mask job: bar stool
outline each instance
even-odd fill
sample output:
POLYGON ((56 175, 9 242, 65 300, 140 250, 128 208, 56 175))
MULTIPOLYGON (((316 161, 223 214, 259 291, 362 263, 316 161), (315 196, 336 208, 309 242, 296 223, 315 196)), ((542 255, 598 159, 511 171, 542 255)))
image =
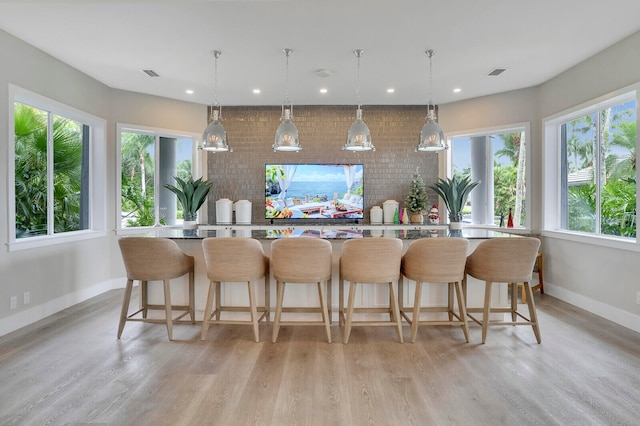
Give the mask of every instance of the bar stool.
POLYGON ((183 253, 175 241, 163 238, 127 237, 118 240, 127 275, 127 283, 120 318, 117 338, 120 339, 126 322, 131 321, 154 323, 166 323, 168 339, 172 341, 172 325, 185 316, 190 313, 192 323, 195 323, 194 302, 194 258, 183 253), (188 305, 172 305, 170 287, 170 280, 180 277, 189 273, 188 293, 189 300, 188 305), (152 305, 148 303, 148 281, 163 281, 164 293, 164 305, 152 305), (141 296, 141 308, 131 314, 128 313, 133 284, 135 280, 140 280, 141 296), (165 310, 165 319, 155 319, 147 318, 148 310, 165 310), (185 311, 174 319, 173 310, 185 311), (135 318, 137 314, 141 314, 142 318, 135 318))
POLYGON ((397 296, 396 284, 399 278, 402 252, 402 241, 397 238, 386 238, 368 238, 349 240, 344 243, 340 259, 339 306, 339 313, 340 325, 345 324, 344 337, 344 344, 348 343, 352 326, 394 326, 401 344, 403 341, 401 319, 397 296), (389 308, 355 307, 356 285, 365 284, 377 284, 384 283, 389 285, 389 308), (353 321, 353 313, 390 313, 390 321, 375 321, 371 320, 353 321), (349 281, 349 295, 346 316, 344 310, 344 281, 349 281))
POLYGON ((272 242, 271 249, 272 271, 277 284, 277 300, 272 335, 273 344, 277 341, 280 325, 324 325, 327 339, 331 344, 330 317, 331 294, 332 258, 332 247, 330 242, 322 239, 308 238, 284 238, 272 242), (317 284, 320 307, 284 307, 284 299, 285 287, 286 283, 305 284, 317 284), (292 320, 281 321, 282 312, 313 313, 321 313, 322 321, 296 321, 292 320), (327 285, 326 294, 323 286, 327 285))
POLYGON ((269 323, 269 259, 264 253, 261 243, 257 239, 247 238, 219 237, 221 238, 205 238, 202 242, 207 273, 210 283, 206 304, 201 333, 201 340, 205 339, 210 324, 248 324, 252 325, 255 342, 259 342, 259 328, 258 323, 264 319, 269 323), (221 287, 223 282, 228 283, 246 283, 248 288, 249 306, 237 306, 223 305, 221 299, 221 287), (254 286, 254 282, 264 277, 264 287, 265 300, 264 307, 257 308, 254 286), (222 311, 245 312, 250 312, 250 320, 243 320, 235 318, 221 319, 222 311), (214 298, 216 303, 215 311, 212 307, 214 298), (258 317, 258 312, 262 312, 262 316, 258 317))
POLYGON ((485 295, 483 308, 467 308, 468 316, 475 322, 482 326, 482 343, 485 343, 488 326, 501 325, 531 325, 538 343, 541 342, 539 327, 532 291, 529 283, 540 244, 539 239, 527 237, 511 237, 509 238, 495 238, 481 242, 473 252, 467 257, 463 289, 466 296, 467 282, 467 275, 485 281, 485 295), (491 307, 492 282, 508 283, 511 288, 511 307, 491 307), (529 311, 529 318, 522 314, 517 308, 517 283, 522 283, 527 294, 527 303, 529 311), (489 317, 491 313, 511 313, 511 321, 490 321, 489 317), (476 312, 482 312, 482 322, 470 314, 476 312), (518 321, 519 317, 524 321, 518 321))
POLYGON ((463 238, 423 238, 411 243, 402 259, 401 270, 403 277, 399 285, 399 301, 401 314, 411 326, 411 343, 415 342, 419 325, 461 325, 467 343, 469 339, 466 308, 462 292, 461 283, 464 277, 465 266, 469 241, 463 238), (424 283, 447 283, 448 289, 448 306, 421 307, 422 289, 424 283), (413 312, 411 319, 404 311, 402 303, 403 299, 403 287, 405 278, 416 282, 413 312), (430 313, 435 312, 448 312, 448 320, 420 320, 421 311, 430 313), (458 314, 453 309, 453 291, 455 287, 458 305, 458 314))

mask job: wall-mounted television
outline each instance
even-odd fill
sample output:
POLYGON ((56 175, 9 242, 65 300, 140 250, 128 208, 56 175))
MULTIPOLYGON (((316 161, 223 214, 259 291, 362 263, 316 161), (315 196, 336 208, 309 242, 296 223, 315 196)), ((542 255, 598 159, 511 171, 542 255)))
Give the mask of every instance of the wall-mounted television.
POLYGON ((364 218, 364 181, 363 164, 265 164, 265 216, 266 220, 283 219, 294 219, 358 221, 364 218))

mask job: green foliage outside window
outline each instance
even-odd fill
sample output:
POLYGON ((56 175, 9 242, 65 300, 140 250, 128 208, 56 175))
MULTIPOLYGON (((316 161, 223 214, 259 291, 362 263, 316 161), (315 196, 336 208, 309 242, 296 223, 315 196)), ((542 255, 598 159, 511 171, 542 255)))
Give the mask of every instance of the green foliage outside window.
POLYGON ((15 193, 16 237, 21 238, 47 234, 48 214, 48 185, 53 185, 53 233, 68 232, 86 228, 81 221, 81 197, 83 158, 83 127, 80 123, 50 114, 45 111, 20 103, 14 104, 15 152, 15 193), (53 181, 48 183, 48 165, 47 161, 48 139, 47 128, 49 119, 53 120, 53 181))

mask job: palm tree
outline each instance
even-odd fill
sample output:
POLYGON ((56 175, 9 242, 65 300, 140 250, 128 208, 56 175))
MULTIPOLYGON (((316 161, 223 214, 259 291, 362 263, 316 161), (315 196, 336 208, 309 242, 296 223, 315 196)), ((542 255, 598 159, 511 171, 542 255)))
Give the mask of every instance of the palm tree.
MULTIPOLYGON (((524 139, 524 132, 512 133, 499 135, 504 143, 504 147, 496 152, 496 156, 501 157, 506 157, 510 160, 512 165, 516 167, 517 172, 515 186, 515 203, 513 213, 514 222, 518 224, 521 223, 522 209, 523 201, 525 193, 525 155, 526 145, 524 139)), ((501 206, 502 209, 508 208, 508 206, 501 206)), ((500 193, 499 189, 496 193, 500 193)))
POLYGON ((636 167, 636 121, 622 121, 614 125, 614 129, 618 131, 614 133, 610 146, 624 149, 628 153, 624 156, 620 157, 614 154, 608 156, 607 160, 611 162, 610 169, 610 178, 615 179, 622 179, 635 177, 636 167))
POLYGON ((155 143, 155 136, 130 132, 123 132, 121 141, 122 181, 121 191, 122 195, 122 211, 127 212, 127 217, 131 217, 128 225, 137 226, 153 225, 155 221, 155 215, 153 211, 154 192, 147 189, 153 188, 154 176, 154 162, 147 148, 155 143))

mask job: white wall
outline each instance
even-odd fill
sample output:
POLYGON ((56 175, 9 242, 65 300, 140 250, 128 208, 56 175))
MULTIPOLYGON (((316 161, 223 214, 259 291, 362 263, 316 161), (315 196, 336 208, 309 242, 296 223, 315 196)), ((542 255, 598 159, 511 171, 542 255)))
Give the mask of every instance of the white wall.
MULTIPOLYGON (((199 133, 206 125, 206 106, 135 94, 112 89, 4 32, 0 30, 0 50, 2 57, 0 72, 0 170, 6 171, 8 147, 8 85, 12 84, 107 120, 107 208, 107 229, 115 230, 115 129, 116 121, 199 133)), ((9 252, 5 246, 0 252, 0 336, 112 288, 123 286, 124 270, 114 233, 110 231, 106 237, 60 244, 53 246, 9 252), (9 310, 10 296, 18 296, 18 309, 9 310), (23 294, 30 291, 31 304, 23 305, 23 294)), ((8 240, 8 214, 6 205, 8 178, 6 172, 0 175, 0 240, 5 244, 8 240)))
MULTIPOLYGON (((545 289, 550 294, 640 332, 640 305, 635 303, 636 292, 640 291, 640 252, 592 244, 582 241, 569 241, 549 234, 544 237, 545 263, 545 289)), ((636 33, 547 82, 539 87, 539 118, 548 117, 573 107, 628 86, 640 82, 640 33, 636 33)), ((543 176, 537 176, 539 186, 543 176)), ((537 164, 541 165, 542 160, 538 157, 537 164)), ((543 128, 540 120, 538 129, 543 128)))

